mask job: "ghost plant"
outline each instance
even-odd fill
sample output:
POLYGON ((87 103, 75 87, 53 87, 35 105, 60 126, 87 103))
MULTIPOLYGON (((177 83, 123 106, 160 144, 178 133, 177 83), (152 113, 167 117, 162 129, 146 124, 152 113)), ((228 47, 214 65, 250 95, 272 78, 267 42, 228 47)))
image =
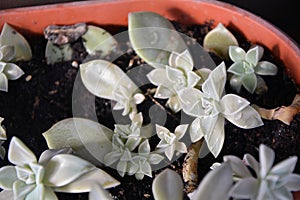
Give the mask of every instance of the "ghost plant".
POLYGON ((243 160, 242 160, 235 156, 224 156, 224 163, 216 165, 212 171, 207 174, 200 184, 198 188, 194 193, 190 194, 191 200, 215 195, 215 198, 203 198, 206 199, 212 199, 221 200, 233 198, 234 199, 251 199, 255 200, 274 199, 288 199, 292 200, 293 198, 291 191, 300 191, 300 175, 292 173, 295 167, 298 158, 295 156, 288 158, 273 166, 275 155, 274 151, 265 145, 261 144, 259 147, 259 163, 251 154, 245 154, 243 160), (253 170, 254 174, 248 169, 250 168, 253 170))
POLYGON ((120 183, 103 171, 90 163, 74 155, 70 154, 71 150, 70 148, 44 151, 38 161, 33 153, 20 139, 13 137, 10 144, 8 154, 8 160, 16 166, 11 165, 0 168, 0 187, 4 190, 12 190, 14 198, 19 200, 26 199, 57 199, 55 192, 79 193, 91 191, 92 187, 97 186, 107 188, 114 187, 120 183))
POLYGON ((156 151, 160 152, 164 152, 168 159, 171 161, 173 157, 175 151, 177 151, 176 155, 179 153, 187 153, 187 148, 185 143, 178 140, 182 139, 186 132, 188 128, 188 127, 187 123, 186 125, 181 125, 177 126, 173 134, 167 128, 157 125, 156 124, 156 129, 157 135, 160 139, 160 141, 158 145, 157 146, 158 150, 156 151))
POLYGON ((0 117, 0 158, 3 159, 4 159, 4 158, 6 151, 4 147, 1 145, 3 144, 5 140, 7 140, 6 130, 5 129, 1 124, 4 119, 5 118, 0 117))
POLYGON ((240 92, 242 86, 244 86, 247 91, 251 93, 255 92, 260 93, 266 90, 267 86, 264 80, 259 75, 277 75, 277 67, 273 64, 267 61, 260 61, 263 55, 264 50, 261 46, 257 46, 253 47, 246 52, 241 48, 237 46, 229 46, 229 55, 231 59, 234 63, 229 67, 228 72, 233 74, 230 80, 230 84, 232 88, 238 92, 240 92))
POLYGON ((141 103, 145 98, 133 81, 117 66, 107 61, 103 60, 93 60, 86 63, 80 65, 80 73, 83 83, 88 90, 93 94, 98 97, 112 100, 117 102, 113 109, 115 110, 119 110, 123 109, 123 115, 130 114, 130 117, 137 113, 136 105, 141 103))
POLYGON ((0 90, 8 92, 8 80, 15 80, 21 77, 24 73, 22 69, 12 62, 22 60, 27 61, 31 59, 32 55, 30 46, 24 37, 9 25, 5 23, 2 30, 0 37, 0 90))
POLYGON ((241 128, 248 129, 261 126, 263 123, 258 113, 249 105, 250 103, 245 99, 233 94, 228 94, 224 95, 224 89, 226 81, 226 71, 225 64, 222 63, 214 69, 210 74, 207 80, 202 84, 202 91, 194 88, 186 88, 180 91, 179 93, 184 113, 197 118, 192 123, 190 129, 190 134, 192 142, 198 142, 203 136, 209 149, 215 157, 220 153, 223 145, 225 136, 224 127, 225 119, 226 119, 235 125, 241 128))

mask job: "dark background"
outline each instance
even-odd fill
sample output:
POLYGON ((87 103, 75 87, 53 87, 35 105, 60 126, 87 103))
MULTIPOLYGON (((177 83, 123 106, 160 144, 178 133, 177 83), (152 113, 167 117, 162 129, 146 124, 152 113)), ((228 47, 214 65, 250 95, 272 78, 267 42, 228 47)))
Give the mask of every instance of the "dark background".
MULTIPOLYGON (((288 35, 300 45, 300 1, 298 0, 221 0, 224 2, 230 3, 253 13, 268 21, 279 28, 288 35)), ((0 9, 3 9, 20 7, 36 5, 42 5, 58 3, 67 2, 72 2, 72 0, 0 0, 0 9)))

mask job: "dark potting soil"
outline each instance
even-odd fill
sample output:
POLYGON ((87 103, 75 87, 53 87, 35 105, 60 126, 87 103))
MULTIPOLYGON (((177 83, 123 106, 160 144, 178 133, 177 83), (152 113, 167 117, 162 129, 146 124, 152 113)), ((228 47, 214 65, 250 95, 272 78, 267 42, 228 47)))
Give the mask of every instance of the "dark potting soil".
MULTIPOLYGON (((33 49, 33 57, 31 61, 18 63, 25 73, 19 80, 9 81, 9 92, 0 92, 0 116, 5 118, 3 124, 7 130, 8 140, 3 146, 7 149, 12 136, 18 136, 38 157, 47 147, 46 142, 41 134, 57 122, 66 118, 73 117, 72 106, 72 93, 79 86, 74 84, 75 80, 80 81, 78 77, 79 68, 77 64, 83 63, 87 56, 81 41, 74 42, 72 46, 75 50, 73 61, 47 65, 44 56, 46 41, 43 36, 25 35, 33 49)), ((225 142, 221 154, 215 159, 211 154, 199 160, 198 172, 201 179, 209 170, 210 166, 215 162, 222 162, 223 155, 235 155, 242 158, 245 153, 249 153, 257 157, 259 144, 265 144, 276 151, 276 163, 292 155, 300 156, 300 114, 297 114, 289 126, 277 121, 270 121, 264 120, 264 126, 248 130, 241 129, 227 122, 225 128, 226 133, 225 142)), ((273 108, 283 105, 289 105, 297 92, 297 88, 289 77, 282 62, 276 59, 266 48, 263 60, 267 60, 276 64, 279 70, 277 76, 264 77, 269 88, 268 92, 262 95, 251 95, 244 90, 239 95, 245 97, 252 103, 267 108, 273 108)), ((109 190, 113 197, 120 200, 145 199, 153 199, 151 188, 153 179, 146 176, 142 181, 136 180, 134 176, 120 177, 116 170, 105 166, 104 170, 120 181, 121 185, 109 190)), ((73 101, 82 107, 83 112, 78 116, 92 119, 95 112, 100 123, 112 129, 115 122, 112 113, 113 102, 100 98, 96 98, 87 91, 73 101), (85 102, 93 102, 95 107, 85 102)), ((143 63, 126 42, 120 42, 120 48, 127 52, 113 62, 119 66, 126 72, 143 63)), ((210 30, 211 22, 207 22, 207 24, 194 26, 187 26, 174 23, 177 30, 186 34, 202 44, 204 35, 210 30)), ((154 105, 152 96, 146 95, 146 101, 137 107, 143 112, 145 123, 154 122, 154 118, 149 117, 148 109, 154 105)), ((175 128, 179 124, 180 114, 169 114, 165 126, 173 132, 175 128)), ((67 194, 57 193, 60 200, 88 199, 88 194, 67 194)), ((184 154, 179 159, 167 166, 181 174, 184 154)), ((231 30, 238 38, 241 47, 248 49, 252 44, 244 39, 237 30, 231 30)), ((113 34, 127 29, 123 27, 103 27, 113 34)), ((152 149, 157 143, 158 138, 152 137, 150 141, 152 149)), ((140 87, 145 94, 148 88, 155 88, 150 84, 140 87)), ((211 55, 217 66, 222 60, 213 54, 211 55)), ((0 162, 2 167, 10 163, 6 159, 0 162)), ((300 161, 295 169, 296 173, 300 173, 300 161)), ((234 93, 230 88, 226 87, 226 93, 234 93)), ((163 170, 153 171, 153 177, 163 170)), ((164 107, 165 101, 157 100, 164 107)), ((162 112, 160 108, 156 106, 156 112, 162 112)), ((131 77, 137 81, 139 76, 131 77)), ((167 112, 172 113, 169 109, 165 108, 167 112)), ((139 75, 144 76, 145 71, 139 75)), ((231 63, 226 63, 227 67, 231 63)))

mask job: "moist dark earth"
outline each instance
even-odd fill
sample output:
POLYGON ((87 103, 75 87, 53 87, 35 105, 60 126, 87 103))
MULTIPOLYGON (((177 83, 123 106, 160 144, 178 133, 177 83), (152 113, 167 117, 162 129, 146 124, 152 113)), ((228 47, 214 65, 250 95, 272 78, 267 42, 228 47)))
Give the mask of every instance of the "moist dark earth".
MULTIPOLYGON (((79 65, 87 58, 87 54, 80 40, 71 44, 75 51, 72 61, 47 66, 44 56, 46 41, 42 35, 35 35, 25 34, 32 48, 33 56, 31 61, 17 63, 26 72, 19 80, 9 81, 9 92, 0 92, 0 116, 5 118, 3 124, 7 130, 8 140, 3 146, 7 149, 12 136, 18 136, 38 157, 47 147, 46 142, 41 135, 58 121, 74 116, 72 110, 72 95, 74 82, 79 72, 79 67, 73 64, 75 60, 79 65)), ((235 155, 242 158, 245 153, 249 153, 258 158, 258 150, 259 144, 265 144, 276 151, 276 163, 293 155, 300 156, 300 114, 297 114, 289 126, 279 121, 270 121, 264 120, 264 126, 248 130, 240 129, 228 122, 225 126, 225 142, 222 152, 216 159, 210 154, 206 157, 199 160, 198 172, 201 179, 209 170, 210 166, 215 162, 221 162, 223 155, 235 155)), ((276 64, 279 69, 277 75, 273 77, 264 77, 269 89, 267 93, 260 95, 251 95, 243 89, 240 95, 246 98, 252 103, 267 108, 273 108, 284 105, 290 105, 294 97, 298 92, 295 85, 288 75, 282 62, 273 57, 269 50, 265 49, 265 54, 262 60, 267 60, 276 64)), ((141 181, 136 180, 134 176, 120 177, 115 169, 102 168, 107 172, 120 181, 121 185, 109 190, 114 199, 124 200, 139 199, 153 199, 151 188, 153 178, 146 177, 141 181)), ((85 102, 94 102, 98 121, 109 128, 113 129, 114 120, 112 116, 111 108, 113 103, 108 100, 94 97, 87 91, 74 101, 83 106, 84 112, 81 117, 92 119, 93 107, 85 102)), ((125 72, 143 63, 126 42, 122 41, 119 47, 127 52, 113 62, 121 67, 125 72)), ((186 34, 202 44, 204 35, 211 29, 212 21, 202 25, 185 25, 174 23, 177 30, 186 34)), ((177 125, 181 114, 173 114, 168 116, 166 126, 172 133, 177 125)), ((146 124, 150 119, 146 110, 154 104, 148 95, 145 102, 138 106, 139 110, 143 112, 146 124)), ((238 30, 234 29, 232 31, 239 41, 240 46, 247 50, 252 44, 241 35, 238 30)), ((57 193, 59 199, 88 199, 88 194, 65 194, 57 193)), ((176 161, 167 166, 181 174, 184 154, 176 161)), ((109 27, 103 27, 113 34, 126 30, 125 27, 109 27)), ((210 54, 217 66, 222 60, 213 54, 210 54)), ((146 85, 140 88, 146 93, 148 88, 154 88, 154 85, 146 85)), ((153 137, 150 141, 153 148, 157 143, 157 138, 153 137)), ((10 163, 6 159, 0 162, 2 167, 10 163)), ((299 161, 294 172, 300 173, 300 166, 299 161)), ((234 93, 227 85, 226 93, 234 93)), ((153 177, 163 170, 153 171, 153 177)), ((230 62, 226 62, 226 67, 230 66, 230 62)), ((166 101, 159 101, 163 106, 166 101)), ((168 108, 164 108, 169 112, 168 108)))

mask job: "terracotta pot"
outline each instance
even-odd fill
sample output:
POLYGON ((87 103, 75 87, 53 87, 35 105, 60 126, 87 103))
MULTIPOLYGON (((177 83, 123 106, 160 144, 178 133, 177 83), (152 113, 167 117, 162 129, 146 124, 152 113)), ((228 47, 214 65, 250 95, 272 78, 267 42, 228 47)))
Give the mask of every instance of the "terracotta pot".
MULTIPOLYGON (((256 16, 244 10, 228 4, 215 1, 203 0, 197 1, 189 0, 185 1, 179 0, 168 0, 164 1, 156 0, 150 1, 136 0, 120 1, 91 1, 61 4, 4 10, 0 11, 0 30, 5 22, 13 26, 19 31, 25 35, 29 32, 42 34, 44 28, 51 24, 71 24, 81 22, 85 22, 100 25, 127 25, 128 13, 136 11, 153 11, 163 15, 171 20, 175 20, 180 22, 189 24, 202 23, 211 19, 215 20, 215 25, 219 22, 243 33, 246 38, 251 41, 262 44, 273 51, 274 55, 284 62, 290 74, 294 79, 297 85, 300 86, 300 48, 291 39, 271 24, 256 16)), ((300 200, 300 192, 295 194, 295 199, 300 200)))

